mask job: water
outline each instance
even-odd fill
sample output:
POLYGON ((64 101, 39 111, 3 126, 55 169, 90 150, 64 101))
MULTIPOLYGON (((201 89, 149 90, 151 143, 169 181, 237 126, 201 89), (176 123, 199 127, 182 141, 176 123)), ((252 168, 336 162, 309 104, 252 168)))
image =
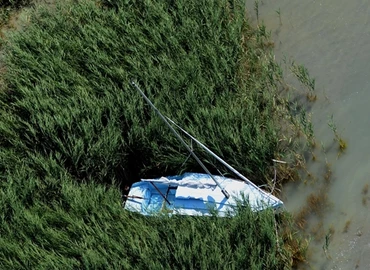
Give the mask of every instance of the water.
MULTIPOLYGON (((328 126, 328 117, 333 114, 338 131, 348 144, 348 149, 338 159, 335 147, 327 156, 328 161, 332 164, 333 176, 327 195, 330 203, 329 209, 325 211, 323 217, 309 220, 310 234, 315 226, 321 230, 321 238, 312 240, 310 246, 310 257, 307 269, 370 269, 370 193, 363 192, 364 186, 370 183, 370 68, 370 6, 368 1, 360 0, 324 0, 320 1, 274 0, 262 0, 259 7, 259 21, 264 23, 271 32, 275 45, 275 53, 278 61, 291 58, 308 68, 310 73, 316 80, 318 99, 312 106, 312 111, 316 137, 327 146, 333 142, 333 132, 328 126), (332 232, 326 255, 323 249, 326 234, 327 236, 331 227, 332 232), (349 222, 348 231, 344 232, 347 220, 349 222), (278 13, 280 9, 281 24, 278 13)), ((301 185, 284 187, 284 195, 287 208, 292 211, 296 211, 305 204, 305 197, 312 192, 317 192, 318 185, 301 185)), ((247 6, 250 16, 256 21, 253 1, 248 1, 247 6)), ((313 164, 308 168, 318 175, 317 167, 313 164)), ((317 157, 323 162, 324 155, 317 157)))

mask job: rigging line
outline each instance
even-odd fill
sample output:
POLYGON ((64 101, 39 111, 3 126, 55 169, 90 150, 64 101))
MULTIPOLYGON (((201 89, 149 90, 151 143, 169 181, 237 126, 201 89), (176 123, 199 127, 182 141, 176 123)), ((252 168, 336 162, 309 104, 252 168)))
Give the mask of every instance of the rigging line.
MULTIPOLYGON (((190 153, 180 167, 181 169, 187 161, 191 156, 191 155, 190 153)), ((191 139, 191 143, 190 147, 193 152, 192 140, 191 139)))
POLYGON ((210 154, 214 157, 225 166, 244 181, 262 192, 269 197, 273 196, 273 195, 262 189, 248 179, 239 172, 225 161, 218 156, 213 152, 206 146, 191 135, 186 131, 183 129, 172 120, 170 118, 166 117, 168 121, 169 121, 175 126, 179 129, 190 138, 196 142, 197 144, 203 148, 210 154))
POLYGON ((171 203, 169 201, 164 195, 152 181, 150 181, 150 182, 156 190, 169 205, 171 205, 171 203))
POLYGON ((186 148, 190 153, 193 157, 203 169, 212 179, 221 190, 224 195, 227 199, 230 197, 229 193, 225 190, 210 172, 203 163, 188 145, 172 126, 170 125, 166 119, 161 113, 154 105, 144 93, 138 86, 135 82, 132 81, 131 83, 139 92, 145 100, 159 116, 166 124, 174 134, 186 148))

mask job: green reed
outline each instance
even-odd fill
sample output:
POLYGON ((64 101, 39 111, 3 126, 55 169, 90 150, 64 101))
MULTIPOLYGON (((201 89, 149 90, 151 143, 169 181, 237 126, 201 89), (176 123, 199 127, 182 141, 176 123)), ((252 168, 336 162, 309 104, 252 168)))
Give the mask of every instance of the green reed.
MULTIPOLYGON (((26 148, 32 151, 43 151, 48 154, 58 153, 61 161, 79 180, 90 176, 102 181, 120 177, 123 169, 134 175, 165 173, 177 173, 187 151, 178 147, 178 143, 129 85, 130 79, 136 78, 148 95, 162 112, 178 123, 235 166, 256 181, 263 182, 269 165, 265 160, 271 160, 278 147, 279 128, 276 112, 275 80, 279 76, 277 67, 269 58, 264 62, 259 60, 262 48, 266 45, 268 36, 263 26, 254 31, 244 19, 241 6, 215 5, 210 7, 206 2, 184 9, 181 3, 174 4, 164 3, 158 4, 146 2, 138 5, 132 12, 122 8, 117 11, 101 9, 92 4, 78 5, 71 11, 65 11, 62 6, 57 7, 60 13, 51 15, 46 11, 35 13, 32 24, 21 34, 12 34, 11 41, 8 45, 6 59, 8 70, 5 78, 10 92, 15 91, 14 95, 6 95, 6 103, 11 103, 16 109, 13 121, 23 123, 16 127, 26 148), (240 44, 240 39, 251 30, 258 39, 240 44), (145 21, 138 19, 144 11, 148 13, 145 21), (129 164, 131 159, 137 160, 137 165, 129 164)), ((195 162, 191 159, 185 166, 184 170, 194 170, 195 162)))
POLYGON ((238 207, 238 214, 235 218, 199 217, 144 217, 122 210, 120 193, 114 188, 108 188, 92 182, 83 184, 78 184, 61 170, 60 179, 50 175, 48 181, 55 181, 54 186, 45 187, 28 168, 25 168, 11 179, 37 185, 40 189, 34 190, 32 196, 27 199, 27 194, 19 195, 21 188, 14 185, 3 192, 0 203, 2 226, 2 233, 0 237, 0 268, 5 269, 34 268, 45 269, 55 268, 72 269, 80 268, 129 269, 142 269, 148 267, 152 269, 207 269, 220 267, 224 269, 239 269, 245 267, 252 269, 261 269, 265 267, 282 269, 285 264, 284 258, 289 257, 290 253, 283 253, 277 246, 284 246, 284 239, 277 238, 274 228, 275 216, 272 210, 257 214, 246 207, 238 207), (58 199, 44 198, 44 194, 53 190, 58 199))
POLYGON ((333 115, 332 114, 328 121, 328 126, 330 127, 334 134, 334 139, 338 144, 339 150, 339 154, 341 154, 347 147, 347 143, 340 135, 338 131, 335 123, 333 117, 333 115))
POLYGON ((315 93, 315 79, 311 77, 309 73, 307 68, 303 65, 296 64, 294 61, 292 61, 290 69, 297 78, 299 81, 301 83, 308 89, 307 98, 310 101, 314 101, 318 98, 317 97, 315 93))
POLYGON ((279 20, 280 26, 282 26, 281 11, 280 7, 279 9, 275 11, 278 16, 279 20))

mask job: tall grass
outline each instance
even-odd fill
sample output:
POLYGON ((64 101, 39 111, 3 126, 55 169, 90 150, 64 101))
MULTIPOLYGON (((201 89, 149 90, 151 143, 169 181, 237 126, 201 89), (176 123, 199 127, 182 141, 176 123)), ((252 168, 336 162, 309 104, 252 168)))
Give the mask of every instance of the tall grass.
POLYGON ((307 99, 307 100, 311 101, 311 102, 316 100, 317 98, 316 94, 315 93, 315 79, 310 76, 307 68, 303 65, 296 64, 294 61, 292 61, 290 69, 299 81, 303 85, 306 87, 308 91, 306 95, 307 99))
MULTIPOLYGON (((271 46, 268 33, 263 25, 253 28, 246 19, 243 1, 122 1, 62 1, 52 7, 40 6, 33 12, 29 23, 21 31, 9 33, 3 46, 4 84, 0 92, 0 214, 1 268, 105 268, 141 269, 145 267, 156 269, 242 269, 280 269, 291 264, 294 251, 285 247, 286 240, 278 234, 273 212, 254 214, 247 207, 234 219, 171 218, 149 219, 129 214, 122 209, 119 185, 128 185, 142 177, 176 174, 182 171, 199 171, 199 166, 191 159, 184 163, 188 154, 129 84, 132 79, 137 81, 161 112, 179 124, 257 184, 269 183, 273 157, 289 157, 293 151, 281 144, 291 118, 286 100, 279 96, 281 71, 268 50, 271 46)), ((214 162, 200 152, 200 157, 210 166, 214 162)))
POLYGON ((7 87, 1 102, 6 109, 5 121, 10 121, 9 129, 18 134, 18 138, 11 137, 5 139, 7 145, 15 146, 22 140, 22 146, 17 147, 18 152, 35 151, 54 156, 78 179, 93 178, 99 182, 108 182, 112 179, 121 179, 123 169, 131 175, 172 174, 184 170, 199 169, 193 160, 180 167, 188 154, 179 144, 129 85, 130 79, 136 79, 161 111, 197 137, 217 153, 258 183, 263 183, 275 153, 278 149, 278 134, 280 129, 276 119, 279 115, 275 107, 274 80, 276 65, 269 59, 258 61, 263 52, 263 46, 267 37, 264 29, 253 30, 245 20, 242 5, 236 2, 232 5, 225 1, 174 3, 168 1, 152 2, 129 2, 130 9, 125 8, 120 1, 115 2, 117 9, 101 8, 91 1, 85 1, 70 8, 65 4, 57 6, 53 13, 41 8, 33 16, 31 25, 21 33, 12 33, 6 46, 5 61, 7 68, 6 79, 7 87), (248 35, 256 35, 257 41, 248 39, 248 35))
MULTIPOLYGON (((275 220, 272 210, 257 214, 246 207, 239 208, 239 214, 234 218, 170 217, 154 218, 145 218, 123 210, 120 201, 121 197, 117 189, 104 187, 95 183, 78 184, 65 174, 62 178, 47 177, 49 182, 54 180, 55 184, 53 191, 49 187, 39 190, 34 190, 33 203, 26 204, 20 200, 27 198, 20 195, 16 185, 9 185, 6 190, 2 189, 1 204, 0 269, 90 269, 245 269, 283 269, 286 263, 284 259, 288 255, 279 250, 279 245, 284 247, 283 239, 278 239, 273 228, 275 220), (46 192, 56 192, 56 200, 40 199, 46 192)), ((37 178, 27 168, 13 177, 14 181, 38 183, 37 178)), ((42 182, 36 185, 42 186, 42 182)))

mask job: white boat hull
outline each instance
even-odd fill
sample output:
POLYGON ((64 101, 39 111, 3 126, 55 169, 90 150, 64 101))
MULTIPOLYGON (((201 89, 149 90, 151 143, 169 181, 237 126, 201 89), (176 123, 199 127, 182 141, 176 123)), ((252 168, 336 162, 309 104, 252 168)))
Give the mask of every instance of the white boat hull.
POLYGON ((212 178, 208 174, 192 173, 186 173, 180 176, 163 177, 155 179, 145 179, 132 185, 126 200, 124 208, 128 210, 140 213, 144 215, 157 215, 164 212, 172 214, 197 216, 202 215, 210 215, 215 212, 220 216, 226 216, 229 212, 232 216, 238 201, 247 202, 253 211, 260 211, 269 208, 277 209, 283 206, 283 202, 274 196, 255 186, 254 184, 233 179, 220 176, 213 176, 230 195, 230 197, 226 198, 219 187, 215 184, 212 178))

